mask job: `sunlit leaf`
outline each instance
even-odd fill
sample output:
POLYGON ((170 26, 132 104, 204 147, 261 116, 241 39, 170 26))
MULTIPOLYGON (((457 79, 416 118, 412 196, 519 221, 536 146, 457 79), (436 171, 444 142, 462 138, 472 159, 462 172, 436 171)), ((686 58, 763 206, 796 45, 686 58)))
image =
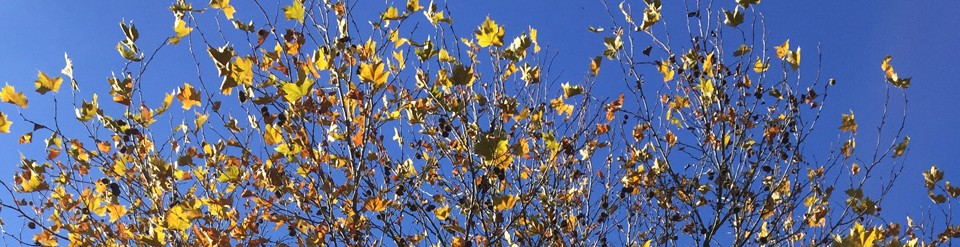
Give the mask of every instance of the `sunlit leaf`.
POLYGON ((166 227, 173 230, 184 231, 191 226, 191 221, 199 217, 200 213, 198 210, 191 208, 187 205, 182 203, 181 204, 177 204, 168 209, 166 213, 165 218, 166 227))
POLYGON ((224 12, 225 16, 229 19, 233 19, 234 18, 234 14, 236 11, 234 7, 230 4, 230 0, 211 0, 209 4, 210 7, 214 9, 220 9, 224 12))
POLYGON ((438 208, 434 209, 434 213, 437 219, 444 221, 448 219, 450 215, 450 206, 446 205, 445 206, 438 208))
POLYGON ((189 110, 192 106, 201 106, 201 96, 198 91, 193 88, 193 86, 185 82, 183 87, 179 89, 176 96, 178 100, 182 102, 182 108, 185 110, 189 110))
POLYGON ((419 4, 419 0, 408 0, 406 4, 406 7, 407 11, 411 12, 415 12, 420 10, 424 8, 419 4))
POLYGON ((387 209, 388 203, 389 202, 385 200, 380 197, 374 197, 367 199, 367 200, 364 204, 363 208, 366 210, 374 212, 381 212, 387 209))
POLYGON ((902 88, 909 88, 910 86, 911 78, 903 78, 899 77, 890 63, 889 63, 893 56, 887 55, 883 60, 881 66, 882 70, 884 70, 887 81, 897 87, 902 88))
POLYGON ((738 48, 738 49, 734 51, 733 55, 737 57, 739 57, 751 52, 752 51, 752 47, 748 46, 745 44, 741 44, 738 48))
POLYGON ((0 99, 4 102, 10 103, 18 106, 22 108, 27 108, 28 101, 25 96, 22 92, 17 92, 13 86, 6 84, 0 92, 0 99))
POLYGON ((101 112, 98 105, 97 101, 98 97, 97 94, 93 94, 92 101, 88 102, 84 100, 81 105, 82 108, 76 109, 76 115, 77 119, 83 122, 89 121, 95 116, 101 112))
POLYGON ((38 71, 38 80, 35 81, 36 91, 42 95, 50 91, 58 92, 59 88, 62 83, 63 79, 59 76, 51 78, 41 71, 38 71))
POLYGON ((193 28, 191 27, 186 26, 186 22, 182 19, 181 18, 177 18, 174 23, 174 27, 173 27, 175 34, 176 35, 170 38, 170 42, 173 44, 178 44, 181 39, 186 36, 192 32, 193 28))
POLYGON ((7 115, 2 112, 0 112, 0 133, 9 133, 12 122, 8 120, 7 115))
POLYGON ((753 68, 754 72, 757 73, 762 73, 766 71, 769 67, 769 63, 768 62, 764 62, 761 58, 758 57, 755 62, 753 68))
POLYGON ((660 0, 645 0, 647 6, 644 11, 644 15, 643 22, 640 28, 642 30, 647 30, 656 23, 660 20, 661 2, 660 0))
POLYGON ((657 61, 658 69, 658 70, 663 76, 663 81, 666 82, 672 80, 675 74, 675 72, 671 67, 669 62, 667 61, 657 61))
POLYGON ((761 0, 737 0, 737 3, 742 7, 745 9, 749 8, 750 5, 756 5, 760 4, 761 0))
POLYGON ((570 85, 569 83, 565 83, 561 85, 561 87, 564 93, 564 98, 569 98, 580 94, 583 93, 584 89, 581 85, 570 85))
POLYGON ((842 114, 842 119, 841 126, 839 127, 841 131, 848 131, 853 133, 856 134, 857 130, 857 123, 856 123, 854 114, 852 111, 848 114, 842 114))
POLYGON ((386 21, 391 20, 397 20, 401 18, 401 17, 397 8, 391 6, 386 9, 380 16, 381 19, 386 21))
POLYGON ((743 23, 744 21, 744 13, 739 12, 739 8, 734 8, 734 11, 723 10, 723 12, 726 18, 724 21, 724 25, 725 24, 732 27, 736 27, 743 23))
POLYGON ((929 170, 922 173, 924 178, 924 183, 928 190, 932 190, 934 189, 936 184, 943 179, 944 173, 941 171, 934 165, 929 170))
POLYGON ((777 57, 781 59, 786 59, 787 54, 790 52, 789 42, 788 38, 782 45, 778 46, 775 47, 777 57))
POLYGON ((591 76, 598 76, 599 74, 600 67, 602 62, 602 58, 599 56, 592 58, 591 61, 590 66, 590 70, 591 76))
POLYGON ((898 143, 894 149, 893 158, 896 158, 903 155, 905 152, 910 141, 910 137, 909 136, 905 136, 903 140, 899 144, 898 143))
POLYGON ((284 15, 287 20, 291 20, 295 19, 302 24, 304 23, 305 10, 303 4, 300 0, 293 0, 292 5, 284 7, 283 8, 284 15))
POLYGON ((361 63, 359 70, 359 76, 362 81, 366 82, 373 83, 375 87, 380 87, 386 83, 389 73, 384 69, 384 65, 381 61, 376 63, 361 63))
POLYGON ((477 44, 482 47, 493 46, 503 46, 503 37, 505 33, 504 28, 499 26, 488 16, 487 16, 486 20, 481 24, 475 32, 474 32, 477 40, 477 44))
POLYGON ((494 210, 499 211, 503 211, 511 209, 514 207, 517 201, 518 197, 517 197, 513 195, 504 195, 502 196, 495 196, 493 199, 494 206, 494 210))

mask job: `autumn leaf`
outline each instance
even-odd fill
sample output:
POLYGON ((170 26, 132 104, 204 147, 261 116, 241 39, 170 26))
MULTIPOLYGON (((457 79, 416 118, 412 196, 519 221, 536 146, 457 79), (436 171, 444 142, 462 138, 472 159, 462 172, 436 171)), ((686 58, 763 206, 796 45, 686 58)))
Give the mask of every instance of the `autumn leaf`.
POLYGON ((481 47, 486 47, 491 45, 496 46, 503 46, 503 37, 505 33, 504 28, 499 26, 488 16, 482 24, 474 33, 477 40, 477 44, 481 47))
POLYGON ((77 119, 83 122, 86 122, 90 120, 95 116, 101 112, 98 105, 97 101, 98 97, 97 94, 93 94, 91 102, 83 101, 80 108, 76 110, 76 115, 77 119))
POLYGON ((892 56, 887 55, 883 60, 881 66, 882 70, 885 72, 885 76, 888 82, 889 82, 895 86, 901 88, 909 88, 910 86, 911 78, 900 78, 890 63, 889 63, 892 58, 892 56))
POLYGON ((564 93, 564 98, 569 98, 580 94, 583 93, 584 89, 581 85, 570 85, 569 83, 565 83, 561 85, 561 87, 564 93))
POLYGON ((927 171, 924 171, 922 174, 924 178, 924 183, 928 190, 932 190, 934 189, 936 184, 943 179, 944 173, 941 171, 934 165, 927 171))
POLYGON ((723 10, 723 12, 726 18, 724 21, 724 25, 725 24, 732 27, 736 27, 744 22, 744 13, 739 12, 739 8, 735 8, 734 11, 723 10))
POLYGON ((62 78, 58 76, 53 78, 48 77, 46 74, 39 70, 38 75, 38 80, 35 81, 36 91, 42 95, 50 91, 58 92, 60 86, 63 80, 62 78))
POLYGON ((385 200, 378 196, 379 197, 375 197, 367 199, 363 207, 366 210, 374 212, 381 212, 387 209, 388 203, 389 202, 385 200))
POLYGON ((283 7, 284 15, 287 20, 291 20, 295 19, 302 24, 304 23, 305 10, 303 4, 300 0, 293 0, 292 5, 290 6, 283 7))
POLYGON ((602 61, 602 57, 598 56, 591 59, 590 68, 590 76, 594 77, 599 75, 599 72, 602 61))
POLYGON ((220 9, 224 12, 225 16, 229 19, 233 19, 234 18, 235 8, 230 4, 230 0, 211 0, 209 4, 210 7, 214 9, 220 9))
POLYGON ((288 102, 293 103, 306 96, 310 93, 314 82, 313 80, 305 79, 302 83, 298 84, 293 82, 283 83, 281 88, 284 93, 284 99, 288 102))
POLYGON ((496 196, 493 198, 494 202, 494 210, 499 211, 503 211, 511 209, 514 207, 517 201, 518 197, 517 197, 513 195, 505 195, 503 196, 496 196))
POLYGON ((184 110, 188 110, 195 105, 199 107, 201 104, 201 97, 198 91, 193 88, 190 84, 185 82, 183 87, 179 89, 176 96, 178 100, 182 102, 182 107, 184 110))
POLYGON ((447 205, 442 206, 444 207, 436 208, 433 213, 435 214, 436 218, 442 221, 444 221, 448 219, 450 215, 450 207, 451 206, 447 205))
POLYGON ((419 0, 408 0, 406 4, 406 9, 411 12, 415 12, 420 10, 424 8, 419 4, 419 0))
POLYGON ((7 115, 2 112, 0 112, 0 133, 8 133, 10 132, 10 128, 12 124, 12 122, 7 119, 7 115))
POLYGON ((397 20, 401 18, 401 17, 397 8, 391 6, 386 9, 382 14, 381 12, 380 18, 385 21, 393 20, 397 20))
POLYGON ((801 57, 801 50, 799 46, 795 51, 788 52, 786 59, 787 63, 792 66, 790 67, 794 70, 798 69, 800 65, 801 57))
POLYGON ((787 55, 790 51, 789 44, 789 40, 788 38, 782 45, 778 46, 775 47, 776 53, 778 58, 783 59, 785 59, 787 55))
POLYGON ((186 26, 186 22, 182 19, 180 18, 176 18, 178 19, 175 19, 174 27, 173 27, 175 34, 176 35, 170 38, 170 42, 173 44, 178 44, 181 39, 191 33, 193 29, 194 28, 186 26))
POLYGON ((375 63, 361 63, 359 70, 359 74, 361 81, 373 83, 375 87, 379 88, 386 82, 389 74, 385 71, 383 62, 377 62, 375 63))
POLYGON ((279 128, 271 124, 266 126, 266 130, 263 134, 264 139, 266 144, 271 145, 275 145, 283 141, 283 138, 279 128))
POLYGON ((899 144, 898 143, 894 149, 893 158, 896 158, 903 155, 905 152, 908 145, 910 141, 910 137, 909 136, 905 136, 903 140, 899 144))
POLYGON ((190 207, 184 203, 180 203, 168 209, 165 218, 166 227, 173 230, 184 231, 191 226, 191 221, 201 216, 199 211, 190 207))
POLYGON ((666 82, 672 80, 675 74, 675 72, 671 67, 668 61, 657 61, 658 69, 658 70, 663 76, 663 81, 666 82))
POLYGON ((842 122, 840 127, 839 127, 841 131, 849 131, 855 134, 856 134, 857 130, 857 124, 855 120, 854 114, 852 111, 848 114, 842 114, 842 122))
POLYGON ((645 31, 655 24, 660 20, 661 2, 660 0, 653 0, 649 1, 645 1, 647 4, 647 8, 645 8, 643 21, 640 29, 645 31))
POLYGON ((121 205, 117 204, 111 204, 107 206, 106 205, 106 210, 109 217, 109 222, 112 223, 116 222, 121 217, 127 214, 127 210, 126 206, 121 205))
POLYGON ((28 101, 25 96, 22 92, 17 92, 13 86, 6 84, 0 92, 0 99, 4 102, 10 103, 18 106, 22 108, 26 108, 28 101))
POLYGON ((755 62, 753 68, 754 72, 757 73, 762 73, 766 71, 769 67, 769 63, 768 62, 764 62, 761 58, 758 57, 755 62))

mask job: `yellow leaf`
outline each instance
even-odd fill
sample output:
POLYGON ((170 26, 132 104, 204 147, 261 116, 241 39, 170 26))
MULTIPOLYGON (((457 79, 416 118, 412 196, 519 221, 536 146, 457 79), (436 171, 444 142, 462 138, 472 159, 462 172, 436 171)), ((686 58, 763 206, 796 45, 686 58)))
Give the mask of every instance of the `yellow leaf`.
POLYGON ((224 166, 223 170, 217 180, 222 183, 237 181, 240 179, 242 174, 240 169, 236 166, 232 165, 229 165, 225 167, 224 166))
POLYGON ((591 76, 598 76, 599 74, 600 67, 602 62, 602 57, 598 56, 597 56, 592 59, 591 58, 590 68, 591 76))
POLYGON ((302 24, 304 23, 304 18, 305 12, 303 4, 300 0, 293 0, 292 6, 283 7, 284 14, 286 19, 289 20, 295 19, 302 24))
POLYGON ((388 201, 384 200, 379 197, 372 197, 374 198, 369 198, 364 204, 363 208, 366 210, 374 212, 383 212, 381 211, 387 210, 386 209, 388 205, 388 201))
POLYGON ((788 53, 790 52, 789 47, 789 39, 788 39, 780 46, 775 47, 776 51, 777 57, 781 59, 785 59, 788 53))
POLYGON ((714 52, 712 52, 708 54, 704 60, 703 65, 703 69, 706 74, 711 77, 715 76, 714 75, 713 61, 714 53, 714 52))
POLYGON ((302 151, 302 147, 300 145, 283 143, 276 147, 275 151, 286 156, 293 156, 298 154, 302 151))
POLYGON ((112 167, 113 171, 119 176, 121 176, 125 175, 127 171, 127 167, 125 162, 124 161, 120 159, 116 159, 113 166, 112 167))
POLYGON ((60 86, 63 80, 60 76, 51 78, 41 71, 38 71, 38 80, 35 81, 36 91, 42 95, 50 91, 58 92, 60 86))
POLYGON ((664 82, 666 82, 672 80, 675 74, 675 72, 671 67, 670 69, 670 65, 668 61, 659 61, 657 62, 658 66, 658 70, 662 75, 663 73, 664 82))
POLYGON ((534 53, 538 53, 541 49, 537 41, 537 38, 538 30, 531 27, 529 28, 530 38, 531 40, 534 45, 534 53))
POLYGON ((511 195, 507 195, 503 196, 495 196, 494 199, 494 209, 497 211, 503 211, 511 209, 515 206, 518 197, 511 195))
POLYGON ((764 62, 761 58, 757 57, 756 62, 754 64, 754 68, 753 68, 755 73, 762 73, 766 71, 769 67, 769 63, 768 62, 764 62))
POLYGON ((894 149, 893 158, 896 158, 903 155, 905 152, 908 145, 910 141, 910 137, 909 136, 905 136, 902 142, 899 143, 894 149))
POLYGON ((297 101, 303 97, 309 94, 315 81, 307 79, 301 84, 293 83, 284 83, 281 88, 284 93, 284 97, 288 102, 292 103, 297 101))
POLYGON ((558 97, 558 98, 551 100, 551 106, 556 110, 558 115, 561 115, 565 113, 569 116, 572 116, 572 113, 574 109, 574 105, 566 104, 564 101, 562 97, 558 97))
POLYGON ((97 94, 94 93, 91 102, 83 101, 80 109, 76 109, 77 119, 84 122, 91 120, 95 116, 100 112, 98 107, 97 98, 98 100, 97 94))
POLYGON ((387 21, 400 19, 400 16, 397 8, 392 6, 387 8, 387 10, 380 15, 381 19, 387 21))
POLYGON ((127 209, 125 206, 117 204, 111 204, 106 207, 110 220, 110 223, 113 223, 123 216, 127 213, 127 209))
POLYGON ((786 60, 791 66, 791 68, 795 70, 799 68, 801 59, 801 50, 799 46, 796 51, 788 52, 786 60))
POLYGON ((30 192, 46 190, 49 187, 44 178, 37 173, 33 172, 30 177, 23 178, 22 184, 21 184, 23 192, 30 192))
POLYGON ((407 10, 411 12, 415 12, 421 10, 423 7, 419 4, 419 0, 408 0, 406 6, 407 10))
POLYGON ((248 57, 240 58, 238 57, 231 63, 229 73, 224 79, 220 88, 222 93, 226 95, 230 94, 233 87, 241 84, 246 85, 252 85, 253 77, 253 59, 248 57))
POLYGON ((228 19, 232 19, 234 18, 235 8, 231 5, 230 4, 230 0, 211 0, 209 4, 211 8, 215 9, 219 9, 223 10, 224 13, 228 19))
POLYGON ((180 18, 176 18, 174 25, 175 36, 170 38, 170 42, 173 44, 177 44, 180 40, 191 32, 192 32, 193 28, 191 27, 186 26, 186 22, 180 18))
POLYGON ((397 63, 397 67, 395 69, 403 70, 405 67, 405 59, 404 55, 402 51, 395 51, 391 53, 394 59, 395 59, 397 63))
POLYGON ((283 138, 278 128, 271 124, 266 126, 266 131, 265 131, 263 136, 264 136, 265 143, 269 145, 275 145, 279 143, 283 140, 283 138))
POLYGON ((23 135, 18 139, 18 143, 20 144, 24 144, 31 143, 32 141, 32 132, 28 132, 23 135))
POLYGON ((18 106, 22 108, 26 108, 28 101, 25 96, 22 92, 16 92, 14 87, 8 84, 3 87, 4 88, 0 92, 0 99, 4 102, 10 103, 18 106))
POLYGON ((448 205, 443 206, 443 207, 435 209, 434 212, 434 213, 438 220, 445 221, 450 215, 450 209, 449 205, 448 205))
POLYGON ((372 63, 363 63, 360 65, 359 74, 361 80, 365 82, 369 82, 373 83, 375 87, 379 87, 383 85, 387 81, 388 73, 384 70, 384 66, 382 62, 372 63))
POLYGON ((457 60, 448 54, 450 53, 445 49, 441 49, 438 56, 438 60, 441 62, 454 62, 457 60))
POLYGON ((4 133, 8 133, 10 132, 10 128, 12 124, 12 122, 7 119, 7 115, 1 112, 0 113, 0 132, 4 133))
POLYGON ((193 88, 190 84, 185 82, 183 87, 178 90, 179 91, 176 96, 178 100, 182 102, 182 107, 184 110, 188 110, 195 105, 199 107, 201 104, 200 100, 201 100, 199 92, 193 88))
POLYGON ((475 32, 476 40, 477 38, 477 44, 482 47, 486 47, 491 45, 498 46, 503 46, 503 37, 505 32, 503 27, 498 26, 488 15, 486 19, 482 24, 475 32))
POLYGON ((908 88, 910 85, 911 78, 900 78, 893 68, 889 63, 892 58, 892 56, 887 55, 883 60, 881 66, 882 70, 884 70, 887 81, 900 88, 908 88))
POLYGON ((329 68, 329 56, 326 48, 322 47, 314 52, 312 59, 314 64, 318 70, 325 70, 329 68))
POLYGON ((849 131, 855 134, 856 134, 857 130, 857 123, 856 123, 854 114, 851 110, 850 114, 842 114, 842 123, 840 127, 838 128, 842 131, 849 131))
POLYGON ((165 221, 167 228, 180 231, 184 231, 189 228, 191 224, 191 220, 199 217, 200 213, 195 209, 191 208, 183 203, 176 205, 172 207, 166 212, 165 221))
POLYGON ((34 234, 33 240, 34 239, 36 243, 40 244, 43 246, 56 246, 58 245, 58 241, 51 232, 47 230, 44 230, 39 233, 35 235, 34 234))

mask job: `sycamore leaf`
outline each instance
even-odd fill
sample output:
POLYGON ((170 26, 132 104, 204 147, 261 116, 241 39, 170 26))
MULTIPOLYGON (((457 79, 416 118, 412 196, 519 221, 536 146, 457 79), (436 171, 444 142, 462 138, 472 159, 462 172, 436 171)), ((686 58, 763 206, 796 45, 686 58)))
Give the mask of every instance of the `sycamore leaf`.
POLYGON ((881 66, 882 70, 884 70, 887 81, 897 87, 902 88, 906 88, 910 87, 911 78, 900 78, 893 68, 889 63, 892 58, 892 56, 887 55, 883 60, 881 66))
POLYGON ((36 91, 42 95, 50 91, 58 92, 59 88, 62 83, 63 79, 59 76, 52 78, 48 77, 46 74, 39 70, 38 75, 38 80, 35 81, 36 91))
POLYGON ((223 183, 237 181, 240 179, 242 174, 240 169, 236 166, 232 165, 227 165, 229 166, 224 167, 220 175, 217 179, 219 182, 223 183))
POLYGON ((724 24, 725 24, 732 27, 736 27, 744 22, 744 13, 739 12, 739 8, 734 8, 736 9, 732 12, 727 10, 723 10, 723 12, 726 18, 724 22, 724 24))
POLYGON ((851 110, 849 114, 842 114, 842 123, 840 127, 839 127, 841 131, 849 131, 855 134, 856 134, 857 130, 857 123, 856 123, 854 114, 851 110))
POLYGON ((660 0, 653 0, 649 1, 645 1, 648 6, 644 11, 644 15, 643 22, 640 29, 645 31, 655 24, 660 20, 661 2, 660 0))
POLYGON ((98 105, 97 100, 98 99, 97 94, 93 94, 91 102, 83 101, 80 109, 76 109, 76 113, 77 119, 83 122, 86 122, 90 120, 100 112, 98 105))
POLYGON ((406 9, 410 12, 415 12, 420 10, 424 8, 419 4, 419 0, 408 0, 406 4, 406 9))
POLYGON ((387 81, 388 75, 384 68, 384 65, 381 61, 376 63, 361 63, 359 70, 359 74, 361 81, 373 83, 375 87, 381 87, 387 81))
POLYGON ((29 177, 22 178, 21 182, 22 192, 30 192, 41 191, 49 189, 49 186, 42 176, 33 171, 29 177))
POLYGON ((623 48, 623 42, 620 36, 618 34, 617 36, 604 38, 604 43, 605 49, 602 54, 609 59, 615 59, 617 52, 623 48))
POLYGON ((754 65, 753 69, 755 73, 762 73, 766 71, 769 67, 769 62, 765 62, 760 58, 758 57, 755 62, 754 65))
POLYGON ((933 190, 936 184, 937 183, 943 179, 944 173, 941 171, 934 165, 929 170, 922 173, 924 178, 924 183, 928 190, 933 190))
POLYGON ((8 133, 10 132, 10 128, 12 124, 12 122, 7 119, 7 115, 2 112, 0 112, 0 133, 8 133))
POLYGON ((599 75, 600 65, 601 67, 602 60, 600 56, 598 56, 591 59, 590 68, 591 76, 595 76, 594 77, 599 75))
POLYGON ((497 211, 503 211, 511 209, 514 207, 517 201, 518 197, 513 195, 507 195, 503 196, 494 196, 493 201, 494 199, 494 209, 497 211))
POLYGON ((230 61, 234 55, 234 51, 233 47, 228 44, 221 47, 216 47, 208 46, 208 53, 210 57, 214 60, 215 65, 218 69, 218 75, 223 76, 228 75, 230 71, 230 61))
POLYGON ((310 92, 314 83, 314 80, 305 79, 301 84, 293 83, 283 83, 281 88, 284 93, 284 97, 288 102, 292 103, 297 101, 303 97, 308 95, 310 92))
POLYGON ((298 154, 303 151, 302 150, 302 145, 284 143, 276 147, 275 151, 286 156, 293 156, 298 154))
POLYGON ((782 59, 786 59, 787 54, 790 52, 789 43, 789 39, 782 44, 783 45, 777 46, 775 47, 776 53, 778 58, 782 59))
POLYGON ((380 18, 385 21, 393 20, 397 20, 401 18, 401 17, 397 8, 391 6, 386 9, 382 14, 381 12, 380 18))
POLYGON ((363 208, 366 210, 374 212, 381 212, 387 209, 388 203, 390 203, 386 200, 385 200, 378 196, 378 197, 369 198, 364 204, 363 208))
POLYGON ((894 149, 893 158, 896 158, 903 155, 905 152, 908 145, 910 141, 910 137, 909 136, 905 136, 902 142, 899 143, 894 149))
POLYGON ((330 58, 328 54, 327 49, 326 47, 320 47, 322 48, 316 50, 313 55, 312 57, 313 61, 312 61, 316 67, 317 70, 325 70, 329 68, 330 66, 330 58))
POLYGON ((13 86, 6 84, 0 92, 0 99, 4 102, 10 103, 18 106, 22 108, 26 108, 28 101, 25 96, 22 92, 17 92, 13 86))
POLYGON ((195 105, 199 107, 201 104, 200 100, 201 100, 199 92, 193 88, 190 84, 185 82, 183 87, 178 90, 179 91, 176 96, 178 100, 182 102, 182 107, 184 110, 188 110, 195 105))
POLYGON ((283 7, 284 15, 287 20, 291 20, 294 19, 303 24, 304 22, 305 10, 303 4, 300 0, 293 0, 292 6, 283 7))
POLYGON ((231 5, 230 4, 230 0, 211 0, 209 4, 210 7, 214 9, 220 9, 224 12, 225 16, 229 19, 233 19, 234 18, 235 8, 231 5))
POLYGON ((801 50, 799 46, 795 51, 788 52, 786 60, 791 66, 792 69, 795 70, 799 68, 801 59, 801 50))
POLYGON ((193 28, 191 27, 186 26, 186 22, 180 18, 175 19, 174 27, 173 28, 175 32, 175 36, 170 38, 170 42, 173 44, 178 44, 181 39, 187 35, 192 32, 193 28))
POLYGON ((246 57, 241 58, 237 57, 230 65, 230 70, 229 75, 226 76, 221 84, 221 92, 226 95, 230 94, 233 88, 240 84, 249 86, 253 84, 253 59, 246 57))
POLYGON ((263 135, 266 144, 271 145, 275 145, 283 141, 283 138, 279 128, 271 124, 266 126, 266 130, 263 135))
POLYGON ((665 82, 672 80, 675 74, 675 72, 671 67, 668 61, 657 61, 658 69, 658 70, 663 76, 664 83, 665 82))
POLYGON ((488 16, 479 28, 475 32, 475 36, 477 40, 477 44, 482 47, 486 47, 491 45, 496 46, 503 46, 503 37, 505 33, 504 28, 499 26, 488 16))
POLYGON ((750 5, 756 5, 760 4, 761 0, 736 0, 736 1, 739 5, 745 9, 749 8, 750 5))
POLYGON ((58 244, 58 240, 51 231, 45 230, 44 230, 34 235, 33 239, 37 243, 43 246, 57 246, 58 244))
POLYGON ((565 83, 561 85, 561 87, 564 93, 564 98, 569 98, 580 94, 583 93, 584 89, 581 85, 571 85, 567 83, 565 83))
POLYGON ((566 104, 563 99, 562 97, 558 97, 558 98, 551 100, 551 106, 556 110, 558 115, 561 115, 565 113, 569 116, 573 116, 572 115, 574 108, 574 106, 570 104, 566 104))
POLYGON ((200 213, 198 210, 191 208, 184 203, 180 203, 170 208, 166 213, 165 219, 166 227, 173 230, 184 231, 191 226, 191 221, 199 217, 200 213))
POLYGON ((752 47, 748 46, 745 44, 741 44, 736 51, 735 50, 733 54, 735 57, 739 57, 744 55, 752 51, 752 47))
POLYGON ((444 221, 449 218, 450 214, 450 208, 449 204, 439 208, 434 209, 434 213, 437 219, 444 221))
POLYGON ((109 222, 112 223, 116 222, 121 217, 125 215, 126 215, 127 211, 128 211, 126 207, 122 205, 116 204, 111 204, 107 206, 106 205, 106 209, 109 217, 109 222))

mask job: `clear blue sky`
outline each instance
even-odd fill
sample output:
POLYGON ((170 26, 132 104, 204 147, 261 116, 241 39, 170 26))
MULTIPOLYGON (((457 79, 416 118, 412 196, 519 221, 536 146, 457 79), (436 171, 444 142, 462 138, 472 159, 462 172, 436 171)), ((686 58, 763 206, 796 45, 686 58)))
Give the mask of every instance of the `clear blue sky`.
MULTIPOLYGON (((960 71, 957 57, 960 51, 960 1, 869 1, 811 1, 765 1, 757 7, 765 13, 772 43, 778 44, 789 37, 791 45, 804 47, 804 66, 812 67, 818 42, 823 48, 823 76, 836 78, 839 82, 831 91, 825 116, 816 135, 827 141, 836 139, 841 114, 853 109, 860 124, 859 148, 864 149, 872 142, 886 89, 880 65, 883 56, 892 55, 894 66, 902 76, 914 77, 912 87, 908 89, 909 99, 907 134, 912 138, 907 164, 900 184, 895 188, 896 200, 886 201, 884 213, 918 209, 914 202, 930 205, 922 187, 920 172, 935 164, 947 172, 946 180, 960 180, 960 168, 955 168, 960 161, 960 104, 960 71)), ((106 96, 106 79, 114 71, 119 71, 123 62, 113 47, 122 37, 117 24, 122 20, 134 20, 141 33, 139 44, 142 49, 152 49, 171 33, 172 16, 167 8, 171 1, 7 1, 0 10, 0 23, 6 23, 0 42, 0 83, 8 83, 25 92, 30 100, 29 114, 35 116, 52 111, 52 97, 39 95, 32 90, 37 70, 56 74, 63 66, 63 53, 69 53, 75 64, 75 75, 85 96, 92 92, 106 96)), ((598 55, 602 48, 602 36, 587 31, 588 26, 608 27, 610 22, 599 1, 498 1, 453 1, 449 6, 459 33, 471 30, 488 15, 506 26, 508 36, 515 35, 530 26, 538 28, 540 44, 559 54, 555 68, 562 68, 559 81, 579 81, 589 58, 598 55)), ((178 66, 177 62, 186 56, 184 45, 162 49, 147 83, 168 92, 193 76, 192 67, 178 66), (182 79, 177 72, 182 69, 190 69, 182 79)), ((10 117, 14 122, 12 133, 0 135, 0 160, 4 161, 0 178, 11 182, 18 158, 16 138, 31 128, 17 117, 10 117)), ((245 4, 237 3, 237 19, 246 20, 260 17, 245 4)), ((24 153, 35 153, 45 136, 39 135, 24 153)), ((375 9, 364 9, 363 4, 356 10, 376 14, 386 5, 376 0, 375 9)), ((0 110, 9 115, 17 113, 14 106, 5 103, 0 110)), ((72 119, 72 109, 61 109, 62 118, 72 119)), ((68 85, 59 93, 63 100, 69 100, 68 85)), ((665 6, 666 18, 677 18, 665 6)), ((204 6, 208 1, 194 1, 195 7, 204 6)), ((609 2, 614 10, 619 2, 609 2)), ((894 112, 903 105, 893 104, 894 112)), ((49 124, 51 118, 39 118, 49 124)), ((641 1, 631 1, 638 7, 641 1)))

